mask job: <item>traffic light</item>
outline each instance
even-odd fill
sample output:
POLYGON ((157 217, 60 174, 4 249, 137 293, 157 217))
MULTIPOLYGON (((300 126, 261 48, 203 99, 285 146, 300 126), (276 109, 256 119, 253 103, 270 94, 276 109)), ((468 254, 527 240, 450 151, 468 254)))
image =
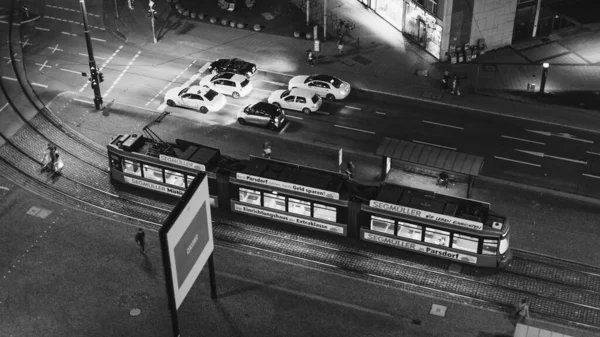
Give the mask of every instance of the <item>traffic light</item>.
POLYGON ((99 73, 99 81, 101 84, 104 80, 104 78, 103 73, 99 73))
POLYGON ((134 1, 135 0, 128 0, 128 6, 130 10, 133 10, 135 6, 134 1))
POLYGON ((96 88, 94 87, 98 86, 98 84, 96 80, 97 79, 92 78, 91 80, 91 84, 92 88, 96 88))

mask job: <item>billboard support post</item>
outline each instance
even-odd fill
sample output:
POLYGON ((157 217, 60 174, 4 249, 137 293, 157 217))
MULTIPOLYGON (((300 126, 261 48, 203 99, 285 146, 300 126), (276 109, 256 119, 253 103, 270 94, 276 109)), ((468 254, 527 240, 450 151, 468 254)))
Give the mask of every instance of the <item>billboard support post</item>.
POLYGON ((167 243, 166 236, 162 235, 159 235, 162 257, 163 261, 163 265, 165 276, 165 282, 167 290, 168 303, 171 319, 173 335, 175 337, 180 337, 178 321, 177 308, 175 300, 174 290, 171 273, 172 273, 167 243))
POLYGON ((213 257, 214 253, 211 253, 211 254, 208 260, 209 274, 210 283, 211 291, 211 298, 216 299, 217 297, 216 279, 215 274, 214 261, 213 257))

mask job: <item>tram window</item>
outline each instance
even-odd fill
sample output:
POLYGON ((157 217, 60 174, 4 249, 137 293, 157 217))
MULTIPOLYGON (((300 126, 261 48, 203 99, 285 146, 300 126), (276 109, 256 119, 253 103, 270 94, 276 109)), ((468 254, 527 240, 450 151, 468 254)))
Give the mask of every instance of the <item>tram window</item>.
POLYGON ((377 231, 388 234, 393 235, 394 235, 395 229, 395 224, 394 220, 390 219, 383 218, 371 215, 371 230, 377 231))
POLYGON ((112 154, 110 154, 110 162, 111 168, 117 170, 122 171, 121 159, 119 157, 112 154))
POLYGON ((477 251, 479 240, 478 238, 460 234, 454 234, 452 242, 452 248, 463 250, 469 252, 477 253, 477 251))
POLYGON ((398 222, 398 236, 407 238, 415 240, 421 241, 422 235, 422 227, 418 225, 407 223, 402 222, 398 222))
POLYGON ((249 203, 250 204, 261 205, 261 197, 260 192, 257 191, 244 188, 240 188, 239 191, 239 197, 241 202, 249 203))
POLYGON ((186 175, 186 183, 187 183, 186 187, 189 187, 194 179, 195 179, 195 176, 193 175, 186 175))
POLYGON ((450 233, 446 231, 439 230, 430 228, 426 228, 425 233, 425 242, 434 244, 442 246, 449 247, 449 237, 450 233))
POLYGON ((144 178, 146 178, 152 180, 163 182, 163 178, 162 169, 158 167, 152 166, 144 163, 143 168, 143 174, 144 178))
POLYGON ((482 254, 487 255, 495 255, 497 254, 498 242, 496 239, 484 239, 483 241, 482 254))
POLYGON ((313 217, 316 218, 322 219, 334 222, 337 220, 337 212, 335 207, 332 207, 315 203, 314 204, 314 213, 313 217))
POLYGON ((285 197, 283 196, 278 195, 269 193, 264 193, 264 206, 270 208, 285 211, 285 197))
POLYGON ((306 216, 311 216, 311 207, 310 202, 300 200, 291 198, 289 198, 288 202, 288 206, 289 212, 306 216))
POLYGON ((176 186, 181 187, 185 187, 184 182, 184 175, 181 173, 176 172, 166 169, 165 170, 165 183, 176 186))
POLYGON ((123 162, 123 172, 136 175, 141 177, 141 172, 139 169, 139 163, 124 159, 123 162))

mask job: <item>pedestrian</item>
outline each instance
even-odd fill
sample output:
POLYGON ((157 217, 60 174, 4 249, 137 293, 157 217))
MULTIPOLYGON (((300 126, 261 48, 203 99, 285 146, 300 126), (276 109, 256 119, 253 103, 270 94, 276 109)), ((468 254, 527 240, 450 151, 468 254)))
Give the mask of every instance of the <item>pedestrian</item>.
POLYGON ((270 159, 271 158, 271 154, 272 152, 270 143, 267 139, 263 144, 263 157, 266 158, 270 159))
POLYGON ((63 169, 64 165, 64 164, 58 152, 55 152, 55 157, 53 165, 53 169, 54 173, 58 175, 61 174, 61 170, 63 169))
POLYGON ((145 233, 143 229, 141 228, 139 228, 137 233, 135 236, 135 241, 138 245, 140 247, 140 251, 144 254, 146 254, 145 245, 146 244, 145 237, 145 233))
POLYGON ((514 315, 513 313, 513 318, 517 319, 515 325, 525 321, 525 319, 529 318, 529 310, 528 299, 524 298, 516 305, 516 309, 514 315))
POLYGON ((51 165, 53 161, 52 158, 52 144, 48 142, 47 147, 43 152, 42 155, 41 163, 42 161, 42 173, 51 168, 51 165))
POLYGON ((22 10, 26 18, 29 18, 29 10, 27 5, 23 5, 22 8, 22 10))
POLYGON ((313 51, 311 50, 307 50, 307 64, 308 64, 314 67, 314 61, 315 57, 313 51))
POLYGON ((444 74, 442 81, 443 85, 443 90, 447 92, 450 87, 450 83, 451 81, 450 76, 448 71, 445 71, 444 74))
POLYGON ((353 178, 353 171, 355 167, 355 166, 351 160, 347 162, 345 173, 347 174, 349 178, 353 178))
POLYGON ((455 74, 452 80, 452 87, 451 94, 453 95, 460 96, 461 94, 459 89, 460 81, 457 75, 455 74))
POLYGON ((343 52, 344 45, 343 40, 343 38, 340 38, 338 42, 338 54, 342 54, 343 52))
POLYGON ((53 170, 54 168, 55 161, 57 152, 57 147, 53 145, 50 148, 50 155, 51 161, 50 166, 49 168, 53 170))

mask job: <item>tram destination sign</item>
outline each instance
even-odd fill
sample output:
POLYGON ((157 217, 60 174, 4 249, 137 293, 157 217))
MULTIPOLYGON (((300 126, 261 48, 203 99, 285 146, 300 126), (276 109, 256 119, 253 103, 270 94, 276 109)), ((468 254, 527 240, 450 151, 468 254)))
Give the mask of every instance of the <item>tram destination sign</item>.
POLYGON ((370 200, 369 206, 372 207, 388 211, 431 220, 446 224, 477 230, 483 230, 483 223, 465 219, 458 218, 442 214, 435 213, 403 206, 386 203, 375 200, 370 200))
POLYGON ((206 171, 206 167, 202 164, 189 161, 178 158, 168 156, 161 154, 159 156, 159 160, 165 162, 181 166, 198 170, 204 172, 206 171))
POLYGON ((275 187, 288 190, 306 194, 313 195, 329 199, 339 200, 339 193, 295 184, 254 176, 241 173, 236 173, 236 178, 240 180, 254 183, 267 186, 275 187))

